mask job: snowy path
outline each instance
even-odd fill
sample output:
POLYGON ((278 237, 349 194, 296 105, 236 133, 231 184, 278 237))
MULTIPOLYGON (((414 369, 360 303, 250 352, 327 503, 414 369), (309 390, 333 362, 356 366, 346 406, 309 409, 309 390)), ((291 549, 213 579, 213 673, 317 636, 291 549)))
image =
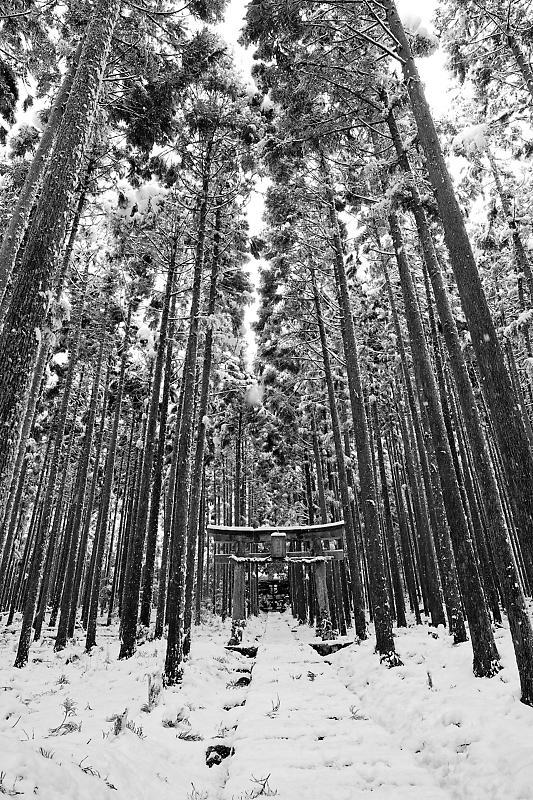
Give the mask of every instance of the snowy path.
POLYGON ((336 670, 316 654, 309 645, 298 640, 291 628, 292 621, 287 617, 269 615, 265 632, 260 645, 247 698, 234 737, 235 755, 226 761, 228 769, 220 800, 256 796, 254 790, 261 788, 258 782, 269 776, 265 794, 271 790, 279 800, 323 800, 328 797, 337 800, 355 800, 371 796, 375 800, 440 800, 452 797, 436 784, 431 774, 416 764, 413 756, 401 747, 398 741, 381 726, 366 718, 361 718, 353 707, 354 697, 340 682, 336 670))

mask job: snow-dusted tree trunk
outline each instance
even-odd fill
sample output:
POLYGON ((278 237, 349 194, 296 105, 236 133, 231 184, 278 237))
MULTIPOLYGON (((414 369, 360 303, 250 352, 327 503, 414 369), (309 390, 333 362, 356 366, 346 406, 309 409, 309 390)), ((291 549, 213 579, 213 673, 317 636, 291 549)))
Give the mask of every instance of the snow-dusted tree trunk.
MULTIPOLYGON (((72 605, 77 606, 78 593, 76 579, 76 569, 86 488, 96 415, 98 392, 106 336, 102 336, 97 363, 94 375, 84 440, 77 468, 76 483, 66 530, 66 542, 64 546, 68 546, 68 558, 62 597, 59 623, 54 648, 57 652, 66 646, 70 628, 72 605)), ((75 619, 75 608, 73 616, 75 619)))
POLYGON ((4 294, 9 293, 8 285, 12 275, 18 253, 27 228, 49 154, 60 125, 73 83, 82 48, 82 42, 80 41, 70 66, 64 77, 51 110, 49 118, 40 140, 23 185, 18 197, 9 223, 0 246, 0 327, 8 307, 4 299, 4 294))
POLYGON ((313 410, 311 410, 311 429, 313 452, 317 481, 317 488, 321 521, 325 525, 328 521, 327 509, 325 495, 324 482, 321 457, 315 415, 313 410))
POLYGON ((437 133, 410 45, 393 0, 383 0, 388 26, 394 37, 397 52, 402 60, 402 69, 427 167, 435 195, 444 231, 445 240, 479 368, 483 393, 488 406, 509 484, 517 528, 527 532, 533 530, 533 457, 524 425, 481 281, 461 211, 445 161, 437 133))
MULTIPOLYGON (((35 642, 40 638, 49 597, 50 589, 54 584, 52 569, 55 557, 60 549, 61 531, 61 519, 65 509, 65 490, 69 466, 70 455, 75 436, 75 425, 73 424, 69 437, 68 444, 61 454, 61 458, 63 465, 63 472, 61 482, 56 495, 54 515, 51 520, 48 538, 48 550, 43 573, 43 577, 37 611, 33 624, 35 642)), ((79 377, 78 387, 72 413, 75 422, 83 384, 83 368, 79 377)))
MULTIPOLYGON (((82 602, 81 601, 82 612, 81 616, 82 626, 87 629, 91 589, 95 572, 98 547, 98 540, 101 522, 102 503, 97 502, 97 492, 100 482, 100 460, 104 447, 104 442, 107 425, 107 412, 109 397, 109 387, 111 375, 111 359, 109 356, 104 384, 99 426, 96 441, 95 455, 90 489, 88 497, 77 567, 74 593, 77 601, 78 597, 77 592, 81 592, 82 602), (94 507, 96 510, 96 523, 94 527, 95 534, 91 542, 90 559, 86 559, 89 547, 89 533, 92 526, 92 516, 94 507)), ((77 602, 72 604, 69 628, 69 637, 74 636, 77 602)))
POLYGON ((377 402, 371 403, 371 408, 377 452, 384 517, 384 525, 391 572, 396 613, 396 620, 398 627, 406 627, 407 623, 405 615, 405 603, 398 560, 387 481, 382 440, 379 423, 377 402))
MULTIPOLYGON (((60 458, 67 417, 67 413, 77 362, 77 355, 81 334, 82 308, 71 349, 69 368, 60 407, 57 413, 57 420, 54 443, 44 498, 42 515, 36 534, 36 538, 30 570, 31 577, 27 588, 24 609, 23 620, 15 664, 18 668, 26 666, 28 660, 32 625, 37 605, 49 528, 52 516, 53 501, 60 464, 60 458)), ((45 578, 45 595, 48 588, 49 572, 45 578)))
POLYGON ((384 556, 380 530, 372 465, 368 430, 357 351, 355 334, 341 240, 335 205, 335 200, 325 160, 322 155, 321 165, 325 183, 326 202, 331 234, 331 245, 334 253, 335 279, 337 285, 341 318, 341 332, 345 357, 359 476, 361 499, 370 575, 369 583, 376 629, 377 648, 382 658, 391 666, 401 663, 395 652, 389 601, 386 580, 384 556))
POLYGON ((407 358, 394 295, 385 259, 382 257, 382 265, 396 337, 396 344, 400 357, 407 401, 405 413, 399 409, 399 421, 404 443, 406 469, 411 486, 414 516, 421 535, 421 548, 428 572, 429 600, 433 624, 441 624, 442 609, 437 608, 441 604, 438 585, 439 575, 436 559, 436 545, 438 549, 443 588, 449 626, 456 643, 466 641, 467 636, 454 561, 453 550, 443 502, 441 483, 438 475, 431 471, 422 424, 417 411, 411 374, 408 367, 407 358), (407 422, 414 433, 416 448, 410 449, 407 422), (435 538, 433 543, 429 519, 435 538))
MULTIPOLYGON (((167 481, 166 492, 164 498, 164 526, 161 561, 158 586, 158 598, 154 638, 162 638, 166 620, 167 598, 168 581, 172 524, 172 516, 174 504, 174 492, 176 477, 178 450, 179 430, 181 417, 182 395, 176 416, 175 431, 173 439, 173 449, 170 468, 167 481)), ((172 345, 170 340, 167 355, 166 369, 170 369, 172 358, 172 345)))
MULTIPOLYGON (((161 386, 165 357, 170 308, 176 261, 176 248, 174 245, 169 266, 155 363, 150 401, 147 419, 139 489, 139 504, 134 526, 130 564, 127 573, 121 621, 121 646, 119 658, 130 658, 135 651, 140 590, 141 586, 143 555, 145 543, 149 506, 150 490, 161 386)), ((152 565, 155 553, 155 543, 152 537, 149 543, 148 556, 152 565)))
POLYGON ((427 412, 442 487, 444 503, 452 540, 463 600, 471 634, 474 657, 474 674, 481 677, 490 677, 499 670, 499 657, 494 640, 487 607, 455 471, 434 375, 425 340, 425 334, 419 310, 415 289, 405 251, 405 247, 396 214, 390 213, 389 223, 400 276, 400 281, 415 371, 423 394, 422 400, 427 412))
MULTIPOLYGON (((164 377, 157 447, 154 464, 151 489, 150 513, 148 521, 146 553, 140 615, 141 625, 148 627, 150 623, 154 580, 157 540, 159 529, 159 521, 163 481, 164 461, 167 429, 168 409, 172 376, 172 364, 173 344, 172 339, 174 328, 173 318, 175 314, 176 294, 173 292, 169 314, 170 318, 169 332, 166 338, 166 355, 164 371, 164 377)), ((168 539, 167 541, 167 557, 168 555, 168 539)))
POLYGON ((0 485, 4 485, 20 438, 26 393, 31 379, 31 370, 36 351, 42 338, 42 326, 48 310, 51 292, 68 223, 72 215, 72 207, 99 97, 113 33, 122 0, 97 0, 88 25, 77 71, 42 184, 42 189, 26 234, 27 242, 21 255, 16 281, 0 339, 0 356, 2 360, 0 375, 0 485))
MULTIPOLYGON (((395 496, 395 501, 398 519, 398 528, 405 578, 411 609, 415 616, 416 623, 421 625, 421 618, 419 606, 416 581, 413 562, 410 551, 409 533, 402 491, 402 484, 400 474, 400 465, 396 456, 397 454, 392 434, 387 438, 387 448, 392 469, 393 485, 395 496)), ((398 409, 398 416, 402 414, 402 409, 398 409)))
POLYGON ((196 249, 192 291, 189 329, 184 367, 182 390, 183 402, 179 433, 176 472, 175 502, 173 511, 172 532, 170 547, 170 566, 168 586, 168 633, 165 666, 165 676, 168 684, 173 685, 181 681, 183 653, 183 595, 183 569, 182 565, 183 547, 186 539, 188 518, 190 461, 189 454, 193 423, 194 395, 199 329, 199 319, 202 279, 205 257, 206 231, 209 207, 209 193, 211 177, 211 164, 213 141, 212 135, 207 144, 203 168, 202 189, 198 222, 198 235, 196 249))
POLYGON ((207 311, 207 326, 205 337, 202 371, 200 382, 200 395, 197 413, 198 424, 194 457, 191 478, 188 523, 185 591, 184 602, 184 635, 183 652, 186 657, 190 651, 191 641, 192 609, 194 581, 194 568, 197 549, 198 533, 200 521, 199 516, 207 423, 206 418, 208 405, 213 349, 213 331, 214 315, 217 296, 217 288, 221 235, 221 208, 219 204, 215 216, 215 229, 213 239, 213 251, 211 261, 211 270, 207 311))
MULTIPOLYGON (((126 466, 125 473, 121 490, 122 498, 120 516, 119 528, 113 568, 113 575, 110 594, 107 621, 107 626, 110 626, 112 621, 118 589, 120 575, 122 556, 125 545, 125 525, 127 517, 130 495, 130 491, 133 469, 133 439, 136 421, 135 414, 132 414, 129 430, 129 437, 127 447, 126 466)), ((108 566, 111 571, 112 552, 110 548, 108 566)))
POLYGON ((0 557, 5 543, 6 550, 0 568, 0 581, 4 573, 4 559, 10 548, 10 540, 9 535, 12 517, 16 510, 15 498, 17 486, 20 480, 26 449, 26 444, 31 432, 42 383, 42 378, 48 357, 50 337, 49 333, 43 337, 38 351, 33 369, 32 383, 29 390, 19 444, 16 457, 9 468, 6 477, 6 483, 0 503, 0 511, 5 508, 3 512, 2 526, 0 530, 0 557))
POLYGON ((367 638, 366 623, 363 601, 363 594, 359 563, 355 543, 355 533, 345 460, 345 455, 341 432, 341 427, 334 386, 320 296, 314 271, 311 275, 316 319, 319 333, 329 406, 339 481, 339 490, 344 521, 345 535, 350 570, 356 634, 362 639, 367 638))
MULTIPOLYGON (((526 87, 532 98, 533 98, 533 72, 530 61, 523 52, 521 45, 513 31, 509 27, 505 33, 505 38, 518 66, 526 87)), ((506 9, 504 13, 508 13, 506 9)))
POLYGON ((94 571, 89 589, 90 594, 86 642, 86 650, 90 651, 96 642, 96 629, 103 555, 108 526, 108 521, 114 475, 116 454, 120 421, 128 351, 131 311, 130 305, 127 318, 117 393, 115 401, 115 409, 112 429, 107 448, 106 464, 100 502, 100 515, 93 546, 95 550, 95 560, 94 571))

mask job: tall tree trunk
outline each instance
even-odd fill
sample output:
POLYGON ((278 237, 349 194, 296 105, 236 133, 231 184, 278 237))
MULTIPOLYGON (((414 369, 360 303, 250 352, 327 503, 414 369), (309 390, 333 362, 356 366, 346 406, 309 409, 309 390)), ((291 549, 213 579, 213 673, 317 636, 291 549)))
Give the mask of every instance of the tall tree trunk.
MULTIPOLYGON (((416 184, 412 182, 413 212, 426 267, 428 272, 447 350, 452 374, 478 480, 479 489, 485 511, 485 517, 489 538, 495 555, 497 571, 510 624, 521 682, 523 702, 531 704, 533 700, 533 632, 516 568, 497 482, 467 367, 465 362, 457 328, 435 249, 428 222, 416 184)), ((400 163, 406 171, 411 172, 409 161, 401 140, 392 109, 389 108, 387 120, 400 163)), ((531 539, 519 526, 518 534, 523 545, 524 559, 531 565, 531 539)), ((510 208, 504 204, 506 199, 501 182, 497 186, 506 218, 510 218, 510 208)), ((528 260, 524 252, 522 257, 515 241, 515 252, 519 269, 524 270, 523 259, 528 260)), ((500 178, 493 159, 489 155, 495 179, 500 178)), ((515 228, 516 235, 521 246, 521 240, 518 232, 515 228)), ((533 298, 533 284, 529 286, 533 298)))
MULTIPOLYGON (((17 456, 10 460, 4 480, 0 486, 0 518, 7 520, 11 512, 13 491, 17 481, 34 417, 36 407, 43 384, 43 378, 49 353, 54 337, 49 313, 47 323, 44 327, 31 373, 32 379, 21 416, 22 420, 19 440, 16 448, 17 456)), ((62 267, 55 286, 55 300, 58 301, 61 295, 66 274, 86 197, 86 189, 90 174, 95 162, 92 158, 86 170, 84 185, 80 194, 66 250, 62 262, 62 267)), ((87 286, 89 263, 87 258, 81 303, 83 302, 87 286)), ((0 306, 0 321, 4 315, 2 308, 3 303, 7 306, 9 302, 7 291, 0 306)), ((0 554, 2 547, 2 530, 0 530, 0 554)))
POLYGON ((97 106, 113 33, 121 5, 121 0, 97 0, 88 24, 77 71, 43 181, 40 196, 33 213, 20 263, 11 301, 0 338, 0 353, 3 365, 0 375, 0 485, 5 485, 10 464, 19 442, 27 388, 31 380, 30 370, 42 336, 42 327, 47 315, 50 295, 57 269, 59 257, 72 207, 97 106))
POLYGON ((328 521, 327 506, 326 504, 322 463, 315 415, 313 410, 311 410, 312 440, 314 458, 317 477, 317 487, 321 522, 325 525, 328 521))
POLYGON ((342 244, 331 180, 325 158, 321 154, 321 167, 325 182, 325 199, 331 234, 331 246, 333 250, 335 279, 337 284, 341 317, 341 332, 345 357, 358 467, 361 499, 370 575, 370 589, 377 641, 377 648, 382 660, 391 666, 401 663, 395 651, 384 559, 376 500, 376 495, 372 467, 368 430, 354 328, 347 281, 342 244))
MULTIPOLYGON (((13 272, 18 252, 23 240, 27 228, 49 154, 60 126, 73 83, 82 50, 83 39, 78 45, 69 68, 64 77, 55 98, 48 120, 41 137, 22 187, 19 194, 10 220, 0 246, 0 306, 7 312, 7 304, 3 303, 4 296, 8 291, 8 285, 13 272)), ((0 314, 0 327, 3 322, 4 314, 0 314)))
MULTIPOLYGON (((107 626, 111 626, 119 583, 121 564, 123 551, 125 547, 125 538, 126 522, 130 497, 130 488, 131 476, 135 470, 131 468, 135 460, 132 456, 133 450, 133 439, 136 421, 134 412, 131 419, 127 451, 126 469, 122 489, 122 498, 118 538, 117 543, 110 596, 107 620, 107 626)), ((111 566, 111 553, 109 565, 111 566)))
POLYGON ((334 388, 329 352, 328 348, 320 298, 314 270, 311 274, 316 317, 320 338, 323 364, 329 402, 332 430, 334 442, 345 531, 345 535, 351 576, 356 634, 362 639, 366 638, 366 622, 364 612, 360 571, 355 544, 356 539, 354 530, 345 459, 345 455, 341 433, 340 422, 334 388))
POLYGON ((122 405, 122 401, 126 370, 131 314, 131 305, 128 310, 119 377, 115 406, 113 425, 108 443, 104 481, 101 494, 100 507, 100 519, 95 534, 93 546, 95 557, 94 569, 91 582, 88 618, 87 622, 86 649, 88 653, 96 643, 96 630, 103 555, 108 526, 108 520, 115 467, 116 453, 122 405))
POLYGON ((445 507, 452 539, 464 605, 469 625, 474 657, 473 669, 476 676, 489 678, 500 670, 499 657, 494 640, 484 594, 479 575, 469 530, 465 516, 434 376, 427 348, 415 290, 397 217, 392 212, 389 216, 389 223, 400 276, 400 281, 415 370, 423 395, 423 402, 426 407, 441 481, 445 507))
MULTIPOLYGON (((26 541, 22 558, 20 562, 16 585, 12 597, 11 606, 7 622, 7 626, 12 624, 14 613, 20 601, 25 577, 27 572, 27 568, 35 541, 36 532, 39 524, 40 514, 42 507, 42 491, 47 473, 47 468, 42 470, 34 502, 27 534, 26 541)), ((46 456, 48 456, 52 440, 50 440, 46 449, 46 456)))
POLYGON ((413 561, 411 555, 409 541, 409 533, 402 493, 402 486, 400 478, 400 466, 395 457, 394 447, 391 443, 392 433, 387 442, 388 447, 389 459, 392 469, 392 473, 398 519, 398 528, 402 554, 405 579, 410 601, 411 609, 415 615, 415 620, 417 624, 421 624, 421 619, 413 561))
MULTIPOLYGON (((172 531, 172 521, 174 502, 174 491, 176 479, 178 452, 179 430, 181 415, 181 409, 177 410, 172 455, 164 499, 164 523, 162 551, 158 585, 158 598, 156 616, 155 631, 154 635, 156 639, 162 638, 166 622, 167 596, 170 555, 170 547, 172 531)), ((167 354, 169 361, 172 354, 167 354)))
POLYGON ((13 559, 13 552, 17 535, 19 522, 23 504, 22 499, 26 481, 28 463, 28 459, 23 459, 16 492, 13 492, 13 507, 10 516, 4 552, 0 569, 0 601, 0 612, 3 607, 2 598, 4 593, 3 591, 9 580, 8 575, 13 559))
POLYGON ((530 61, 523 52, 520 44, 516 36, 509 26, 505 34, 505 38, 510 49, 515 59, 527 89, 527 90, 533 99, 533 72, 530 61))
POLYGON ((313 491, 311 469, 309 455, 309 453, 306 449, 304 456, 303 469, 304 475, 303 475, 305 486, 305 491, 307 511, 307 521, 310 525, 314 525, 314 512, 313 491))
POLYGON ((174 685, 181 680, 182 672, 183 648, 182 606, 183 573, 182 558, 187 532, 189 497, 188 498, 190 466, 189 452, 193 423, 193 404, 197 356, 202 275, 204 266, 206 231, 209 203, 209 193, 211 173, 212 136, 207 144, 203 168, 202 191, 199 213, 198 234, 195 259, 191 303, 189 332, 187 342, 182 388, 183 402, 179 433, 176 476, 175 505, 173 514, 169 580, 168 585, 168 637, 164 672, 167 685, 174 685))
POLYGON ((83 386, 84 370, 82 366, 72 414, 72 427, 65 453, 61 453, 63 460, 63 472, 60 486, 56 497, 54 514, 51 522, 48 540, 48 552, 42 582, 38 610, 33 624, 34 630, 34 637, 36 641, 40 638, 48 601, 50 585, 53 585, 51 567, 55 553, 58 551, 61 538, 61 530, 62 526, 61 519, 64 508, 66 483, 70 465, 70 458, 75 436, 75 423, 83 386))
MULTIPOLYGON (((208 304, 206 315, 207 325, 205 337, 202 371, 200 385, 200 396, 197 413, 198 424, 195 451, 191 477, 189 506, 184 611, 184 630, 183 653, 186 658, 190 652, 191 640, 192 610, 195 560, 197 547, 202 479, 204 467, 205 440, 207 425, 207 417, 213 348, 213 326, 216 301, 221 235, 221 205, 216 209, 208 304)), ((239 417, 239 428, 242 429, 242 408, 239 417)), ((239 499, 236 494, 236 514, 240 506, 239 499)))
POLYGON ((238 421, 235 443, 235 470, 234 493, 234 523, 237 527, 241 525, 241 501, 242 479, 242 442, 243 420, 243 410, 241 405, 239 410, 238 421))
POLYGON ((487 155, 506 222, 511 232, 515 257, 517 272, 523 273, 527 281, 530 298, 530 303, 533 303, 533 275, 531 267, 517 224, 512 208, 511 204, 502 184, 501 177, 493 155, 490 150, 487 150, 487 155))
POLYGON ((71 519, 67 523, 66 543, 69 553, 62 599, 59 623, 54 648, 57 652, 66 648, 72 604, 77 605, 77 589, 75 592, 75 584, 78 549, 91 450, 92 446, 95 420, 96 416, 98 392, 106 337, 102 336, 94 375, 86 427, 83 445, 78 464, 75 490, 71 510, 71 519))
MULTIPOLYGON (((156 615, 155 638, 162 638, 165 624, 168 620, 168 584, 171 560, 171 544, 175 498, 176 479, 178 464, 180 427, 184 401, 184 381, 182 380, 176 416, 171 462, 168 476, 164 509, 164 529, 162 555, 158 589, 158 602, 156 615)), ((183 376, 187 368, 187 353, 183 367, 183 376)))
POLYGON ((396 613, 396 619, 398 627, 406 627, 407 623, 405 615, 405 604, 398 560, 392 517, 386 474, 383 447, 379 423, 377 402, 371 404, 379 467, 384 513, 384 524, 387 541, 393 588, 396 613))
POLYGON ((174 316, 175 310, 176 295, 173 293, 169 315, 171 320, 166 345, 166 357, 164 371, 164 379, 159 426, 157 451, 155 459, 151 493, 150 514, 148 522, 147 543, 140 617, 141 624, 147 628, 150 624, 155 565, 157 539, 159 528, 159 520, 161 504, 161 494, 163 482, 163 476, 168 408, 172 375, 172 364, 173 344, 172 339, 174 325, 172 321, 174 316))
POLYGON ((455 573, 452 545, 446 521, 439 482, 432 479, 424 432, 417 408, 401 330, 387 268, 383 262, 382 267, 384 273, 396 335, 396 342, 401 361, 406 400, 404 414, 400 408, 398 395, 399 422, 404 444, 404 456, 406 471, 411 492, 411 500, 418 545, 421 557, 421 582, 425 607, 426 601, 433 625, 445 624, 440 590, 436 548, 438 544, 445 601, 450 629, 457 644, 467 639, 461 607, 461 601, 455 573), (432 529, 437 541, 433 540, 432 529))
MULTIPOLYGON (((201 623, 201 615, 202 605, 204 597, 205 585, 208 581, 204 579, 205 546, 206 544, 206 525, 208 524, 207 513, 207 485, 206 470, 204 465, 201 483, 201 493, 199 511, 198 540, 198 551, 196 571, 196 592, 194 600, 195 604, 194 624, 197 626, 201 623)), ((251 569, 250 574, 250 581, 251 593, 250 602, 252 609, 255 607, 255 599, 253 579, 253 572, 251 569)), ((257 613, 253 609, 251 613, 257 613)), ((251 524, 249 519, 247 524, 251 524)))
MULTIPOLYGON (((91 482, 87 500, 74 581, 73 600, 71 607, 68 634, 69 638, 74 637, 78 600, 81 593, 82 600, 82 612, 81 619, 83 628, 87 628, 87 620, 89 596, 89 588, 91 584, 95 561, 96 551, 96 536, 93 537, 90 559, 86 558, 89 548, 89 535, 92 525, 93 511, 99 483, 100 469, 100 460, 103 447, 106 428, 108 391, 111 369, 111 360, 109 359, 103 390, 102 405, 100 413, 100 421, 97 435, 91 482)), ((100 509, 97 505, 96 523, 94 527, 95 533, 99 530, 100 518, 100 509)))
POLYGON ((458 203, 409 42, 393 0, 383 0, 388 25, 395 39, 395 46, 402 61, 402 69, 426 162, 444 230, 445 239, 480 373, 483 393, 490 411, 512 498, 517 528, 530 533, 533 529, 533 460, 523 422, 517 406, 513 389, 484 292, 460 207, 458 203))
MULTIPOLYGON (((134 654, 136 645, 137 624, 142 573, 142 566, 148 516, 148 509, 159 403, 165 357, 170 305, 174 279, 176 259, 176 242, 171 252, 157 349, 147 421, 139 490, 139 505, 131 547, 131 561, 127 576, 121 619, 121 645, 119 659, 129 658, 134 654)), ((150 544, 152 549, 149 554, 152 564, 155 556, 155 543, 152 538, 150 544)))
MULTIPOLYGON (((49 336, 45 336, 37 354, 33 372, 32 381, 28 396, 16 459, 12 463, 12 468, 10 467, 6 476, 5 490, 2 494, 0 513, 2 517, 2 527, 0 531, 0 557, 3 547, 14 508, 15 488, 19 481, 23 463, 25 458, 27 442, 33 426, 37 404, 42 388, 42 379, 48 355, 49 336)), ((4 572, 4 560, 0 568, 0 581, 4 572)))
MULTIPOLYGON (((22 626, 16 658, 14 666, 20 668, 26 666, 28 661, 31 636, 31 630, 37 606, 39 590, 42 576, 50 523, 52 518, 53 502, 60 463, 60 458, 67 418, 68 406, 72 389, 80 339, 83 314, 82 307, 76 330, 70 356, 70 362, 60 407, 58 411, 54 447, 51 459, 46 489, 44 494, 43 513, 37 532, 30 572, 31 579, 27 588, 22 626)), ((44 577, 44 594, 47 595, 48 590, 49 572, 44 577)))

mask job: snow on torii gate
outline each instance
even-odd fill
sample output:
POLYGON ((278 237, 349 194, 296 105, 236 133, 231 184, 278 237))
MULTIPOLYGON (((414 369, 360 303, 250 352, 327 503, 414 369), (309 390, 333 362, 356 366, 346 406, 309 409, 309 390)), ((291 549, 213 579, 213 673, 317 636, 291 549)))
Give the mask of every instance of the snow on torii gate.
POLYGON ((217 566, 232 564, 233 568, 232 607, 232 634, 230 644, 240 644, 246 616, 246 593, 245 565, 275 562, 304 563, 313 567, 317 609, 320 620, 320 631, 323 638, 332 638, 331 616, 329 607, 326 568, 327 561, 344 559, 343 541, 344 533, 344 521, 337 522, 315 525, 263 527, 259 528, 210 525, 206 528, 207 534, 213 537, 215 547, 214 562, 217 566))

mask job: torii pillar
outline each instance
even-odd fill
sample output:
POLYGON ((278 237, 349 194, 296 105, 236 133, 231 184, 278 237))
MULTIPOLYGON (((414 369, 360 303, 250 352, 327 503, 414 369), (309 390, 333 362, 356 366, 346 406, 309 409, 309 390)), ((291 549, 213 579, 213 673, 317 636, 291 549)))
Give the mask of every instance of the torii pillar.
POLYGON ((232 613, 232 633, 228 645, 237 645, 242 642, 243 632, 246 622, 246 594, 245 571, 245 561, 240 560, 244 555, 244 542, 238 542, 237 549, 237 557, 234 559, 233 572, 232 613))
POLYGON ((323 640, 328 639, 333 639, 332 627, 331 620, 327 587, 326 566, 326 560, 318 557, 314 564, 314 572, 317 607, 319 614, 319 620, 317 626, 317 635, 320 635, 323 640))

